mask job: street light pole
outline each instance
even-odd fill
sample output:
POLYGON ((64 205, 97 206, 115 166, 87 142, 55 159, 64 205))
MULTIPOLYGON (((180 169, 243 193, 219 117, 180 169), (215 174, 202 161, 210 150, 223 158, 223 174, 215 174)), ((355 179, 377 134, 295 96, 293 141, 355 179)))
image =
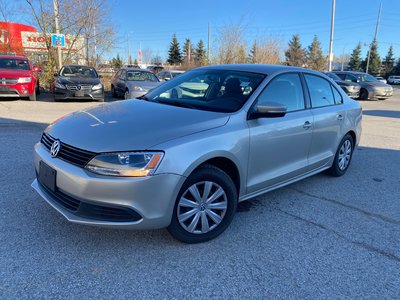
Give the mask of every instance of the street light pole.
MULTIPOLYGON (((55 20, 55 24, 56 34, 58 35, 60 34, 59 25, 59 18, 58 20, 59 14, 59 5, 58 0, 53 0, 54 10, 55 20)), ((62 66, 62 56, 61 47, 57 47, 58 59, 58 66, 60 70, 62 66)))
POLYGON ((331 23, 330 42, 329 51, 328 66, 328 70, 329 72, 332 71, 333 50, 333 45, 334 27, 335 8, 335 0, 332 0, 332 8, 331 23))
POLYGON ((380 5, 378 14, 378 18, 377 20, 375 32, 373 41, 372 42, 370 45, 367 58, 366 73, 368 73, 370 61, 370 55, 373 43, 376 42, 378 31, 380 20, 381 10, 382 6, 382 2, 380 2, 380 5))

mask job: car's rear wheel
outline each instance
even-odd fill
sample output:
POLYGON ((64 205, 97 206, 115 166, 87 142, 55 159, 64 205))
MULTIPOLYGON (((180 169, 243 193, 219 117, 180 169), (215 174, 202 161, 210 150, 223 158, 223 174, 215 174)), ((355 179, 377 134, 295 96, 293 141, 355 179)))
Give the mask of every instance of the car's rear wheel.
POLYGON ((204 165, 196 170, 187 178, 178 195, 175 205, 171 223, 167 229, 173 237, 185 243, 198 243, 207 241, 212 239, 224 232, 231 222, 234 216, 237 207, 238 195, 234 184, 232 180, 225 172, 218 168, 211 165, 204 165))
POLYGON ((341 176, 345 174, 349 166, 351 161, 354 148, 354 141, 351 135, 347 133, 340 143, 335 156, 334 161, 330 169, 327 170, 326 173, 332 176, 337 177, 341 176))

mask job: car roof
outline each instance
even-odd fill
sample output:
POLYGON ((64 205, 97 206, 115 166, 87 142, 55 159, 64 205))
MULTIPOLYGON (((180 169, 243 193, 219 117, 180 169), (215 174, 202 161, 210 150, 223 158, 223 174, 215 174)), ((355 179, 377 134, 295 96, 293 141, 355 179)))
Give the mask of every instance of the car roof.
POLYGON ((303 68, 298 67, 278 65, 260 64, 227 64, 223 65, 217 65, 201 67, 196 69, 209 70, 223 70, 240 71, 257 73, 264 74, 272 75, 276 73, 288 72, 292 71, 313 73, 317 75, 321 75, 321 72, 311 70, 303 68))
POLYGON ((119 68, 122 70, 133 71, 139 71, 143 72, 152 73, 148 71, 149 70, 137 68, 125 67, 121 67, 123 68, 119 68))
POLYGON ((91 67, 86 65, 72 64, 68 64, 70 65, 63 65, 63 67, 82 67, 93 68, 95 67, 91 67))
POLYGON ((22 59, 29 60, 26 56, 16 55, 0 55, 0 58, 13 59, 22 59))

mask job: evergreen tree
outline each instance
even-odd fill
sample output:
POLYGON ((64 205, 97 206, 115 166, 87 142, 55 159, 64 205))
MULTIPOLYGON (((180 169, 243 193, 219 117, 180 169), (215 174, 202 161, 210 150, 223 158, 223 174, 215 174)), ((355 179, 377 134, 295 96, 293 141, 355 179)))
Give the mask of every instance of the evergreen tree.
POLYGON ((170 45, 169 51, 169 55, 167 61, 170 65, 179 64, 182 62, 181 50, 180 49, 179 43, 177 39, 176 34, 174 34, 170 45))
POLYGON ((393 49, 392 45, 391 45, 388 50, 388 52, 382 63, 382 72, 385 77, 387 77, 391 75, 394 69, 395 57, 394 59, 393 49))
POLYGON ((196 49, 195 50, 195 60, 197 65, 204 65, 206 62, 206 52, 204 48, 204 44, 202 40, 200 40, 197 45, 196 49))
MULTIPOLYGON (((374 75, 378 75, 380 74, 381 64, 381 60, 378 51, 378 47, 377 42, 375 39, 372 43, 370 50, 371 53, 370 56, 369 64, 368 73, 374 75)), ((365 68, 364 70, 366 71, 367 60, 368 58, 368 52, 366 58, 363 63, 363 64, 365 68)))
POLYGON ((315 35, 311 44, 308 48, 307 55, 307 62, 308 68, 312 69, 313 70, 317 70, 321 71, 325 69, 325 66, 326 60, 322 53, 321 45, 319 40, 317 36, 315 35))
POLYGON ((257 61, 257 41, 254 41, 251 50, 250 48, 250 52, 248 58, 249 63, 253 63, 254 65, 257 61))
POLYGON ((121 68, 123 64, 121 57, 119 55, 118 53, 116 57, 111 59, 111 64, 113 68, 121 68))
POLYGON ((298 34, 294 34, 296 35, 293 35, 292 39, 289 43, 289 47, 285 53, 286 60, 286 64, 290 66, 295 66, 302 67, 306 61, 305 52, 302 48, 302 46, 300 41, 300 37, 298 34))
POLYGON ((190 50, 190 61, 188 62, 189 64, 191 60, 192 61, 195 54, 193 50, 193 46, 191 42, 190 38, 186 38, 183 48, 183 59, 186 60, 187 60, 189 53, 189 48, 190 50))
POLYGON ((362 65, 361 54, 361 42, 359 42, 356 47, 353 51, 350 57, 349 64, 348 63, 349 70, 355 71, 359 71, 362 70, 361 65, 362 65))

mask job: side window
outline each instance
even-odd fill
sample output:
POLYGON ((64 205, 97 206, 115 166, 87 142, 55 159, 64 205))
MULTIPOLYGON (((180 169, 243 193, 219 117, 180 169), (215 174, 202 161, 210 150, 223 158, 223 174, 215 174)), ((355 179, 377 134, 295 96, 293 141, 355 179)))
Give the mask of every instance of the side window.
POLYGON ((343 99, 341 95, 338 91, 334 86, 331 86, 333 92, 335 104, 339 104, 343 103, 343 99))
POLYGON ((345 80, 346 76, 346 74, 336 74, 340 79, 345 80))
POLYGON ((357 78, 355 76, 348 74, 347 74, 345 78, 345 81, 353 82, 357 83, 357 78))
POLYGON ((120 79, 122 80, 126 80, 126 71, 124 70, 123 69, 120 75, 120 79))
POLYGON ((290 73, 288 74, 279 75, 273 79, 261 93, 258 98, 258 105, 262 105, 268 102, 274 102, 282 104, 287 107, 287 112, 301 110, 305 108, 304 97, 301 83, 300 79, 299 74, 295 73, 290 73))
POLYGON ((159 73, 158 72, 157 77, 160 79, 164 79, 165 75, 165 72, 164 71, 159 73))
POLYGON ((115 75, 115 79, 118 79, 120 76, 122 71, 120 69, 115 75))
POLYGON ((328 106, 336 104, 334 98, 332 91, 331 84, 326 80, 318 76, 308 74, 304 74, 310 95, 312 107, 314 108, 328 106))

